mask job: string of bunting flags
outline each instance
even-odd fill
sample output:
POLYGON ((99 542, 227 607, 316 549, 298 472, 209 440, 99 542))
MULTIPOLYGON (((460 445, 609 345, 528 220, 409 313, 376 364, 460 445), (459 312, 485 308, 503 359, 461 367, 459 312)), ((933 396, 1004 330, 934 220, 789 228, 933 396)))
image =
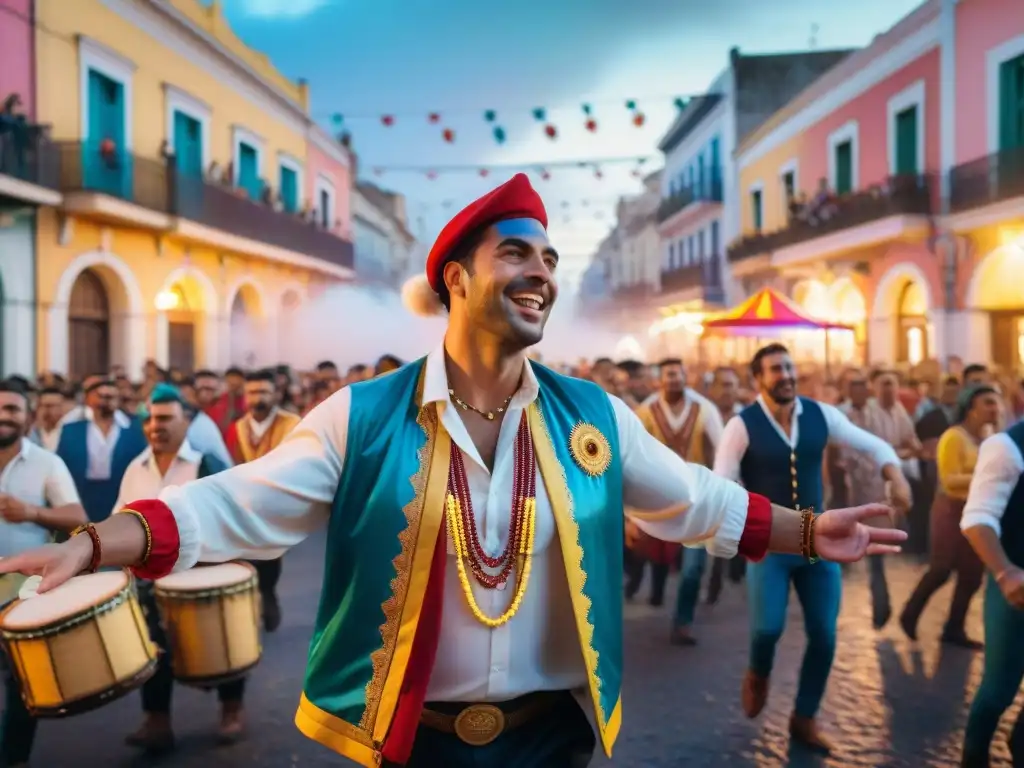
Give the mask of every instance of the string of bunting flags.
POLYGON ((543 181, 551 180, 553 171, 564 170, 588 170, 597 180, 604 179, 605 169, 610 166, 631 166, 630 175, 638 179, 643 178, 645 165, 654 158, 647 156, 630 156, 626 157, 612 157, 572 160, 501 165, 455 165, 421 166, 381 165, 371 166, 371 172, 376 176, 404 173, 421 175, 433 181, 442 175, 461 174, 474 174, 484 178, 494 173, 506 172, 510 173, 521 172, 532 174, 543 181))
MULTIPOLYGON (((430 125, 438 127, 442 140, 449 144, 455 143, 457 136, 454 117, 469 114, 464 112, 448 113, 437 111, 431 111, 424 113, 411 113, 401 114, 393 112, 376 115, 353 115, 335 111, 328 116, 334 129, 340 129, 354 121, 371 120, 378 121, 385 128, 394 128, 402 117, 402 122, 424 120, 430 125)), ((493 139, 499 146, 508 140, 507 120, 501 119, 523 114, 521 109, 484 109, 478 113, 484 125, 489 127, 493 139)), ((545 136, 552 141, 558 140, 560 133, 559 126, 549 115, 549 109, 545 107, 534 107, 528 111, 532 122, 540 127, 545 136)), ((644 128, 647 118, 638 99, 629 98, 619 101, 618 114, 623 115, 620 109, 625 108, 625 117, 635 128, 644 128)), ((597 133, 600 127, 597 102, 588 102, 580 104, 577 118, 588 132, 597 133)), ((678 96, 662 97, 645 99, 645 103, 668 100, 681 112, 687 107, 693 97, 678 96)), ((610 119, 622 119, 609 110, 602 113, 610 119)))

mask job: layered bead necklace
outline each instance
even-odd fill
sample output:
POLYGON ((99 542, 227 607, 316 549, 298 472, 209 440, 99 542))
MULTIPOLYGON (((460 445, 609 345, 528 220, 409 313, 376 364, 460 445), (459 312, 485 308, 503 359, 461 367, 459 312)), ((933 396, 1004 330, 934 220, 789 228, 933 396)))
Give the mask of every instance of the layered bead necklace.
POLYGON ((513 457, 514 471, 511 509, 507 542, 502 553, 495 557, 489 556, 482 547, 472 505, 462 451, 452 442, 446 503, 447 524, 456 552, 459 578, 470 609, 476 619, 491 629, 505 624, 517 613, 525 594, 530 574, 535 530, 536 506, 536 476, 534 448, 527 418, 524 412, 517 433, 513 457), (476 581, 486 588, 503 590, 514 568, 517 575, 515 592, 509 608, 496 619, 486 615, 476 601, 466 566, 466 562, 476 581), (488 573, 487 568, 498 569, 496 573, 488 573))

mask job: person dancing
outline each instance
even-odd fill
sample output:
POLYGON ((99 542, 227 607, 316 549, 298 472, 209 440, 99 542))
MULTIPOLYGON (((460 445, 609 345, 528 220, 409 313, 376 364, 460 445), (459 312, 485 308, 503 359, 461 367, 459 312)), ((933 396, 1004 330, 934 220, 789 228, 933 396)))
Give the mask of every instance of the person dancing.
MULTIPOLYGON (((763 494, 775 504, 787 504, 818 516, 824 508, 823 465, 826 447, 831 442, 869 454, 891 485, 891 496, 900 509, 910 507, 909 487, 900 470, 900 462, 892 446, 854 425, 835 407, 796 395, 796 368, 785 345, 771 344, 756 351, 750 368, 759 390, 758 399, 727 424, 714 463, 715 474, 742 481, 749 492, 763 494)), ((791 582, 803 607, 807 645, 800 672, 798 690, 789 728, 792 738, 814 750, 827 753, 832 746, 815 722, 833 662, 842 586, 840 566, 836 563, 813 561, 787 554, 772 554, 748 569, 748 586, 751 629, 750 664, 742 685, 741 701, 746 716, 756 718, 766 704, 776 646, 784 630, 791 582)))
POLYGON ((999 396, 995 389, 987 385, 965 389, 960 395, 953 425, 943 433, 936 450, 936 461, 940 486, 933 501, 930 529, 931 553, 928 571, 924 573, 908 599, 900 617, 900 624, 907 637, 916 641, 919 619, 931 597, 944 585, 954 571, 958 574, 956 585, 941 642, 972 650, 981 649, 982 643, 967 636, 965 625, 970 602, 981 586, 984 578, 984 566, 972 547, 960 532, 961 519, 982 440, 999 421, 1001 405, 999 396))
POLYGON ((622 557, 625 504, 651 516, 638 522, 646 533, 682 543, 704 541, 715 555, 761 558, 767 550, 840 561, 858 561, 868 553, 897 551, 905 535, 861 522, 890 510, 882 505, 830 511, 818 517, 773 503, 682 459, 649 435, 627 405, 589 382, 564 376, 527 359, 528 349, 538 343, 558 294, 559 255, 546 235, 547 213, 527 177, 521 173, 463 210, 443 229, 428 256, 425 277, 402 290, 406 301, 423 313, 449 311, 445 341, 432 353, 389 374, 343 388, 311 412, 276 450, 261 458, 142 501, 61 545, 40 548, 0 562, 0 572, 43 574, 42 591, 100 565, 128 566, 145 579, 190 567, 199 561, 276 557, 318 529, 328 529, 324 581, 296 723, 304 734, 363 766, 508 766, 546 768, 588 765, 596 736, 573 692, 587 695, 602 748, 610 755, 622 722, 622 557))
MULTIPOLYGON (((1012 704, 1024 678, 1024 556, 1024 424, 1023 420, 1004 432, 989 437, 981 445, 960 524, 962 532, 988 571, 983 608, 985 639, 984 662, 982 678, 970 708, 964 736, 962 768, 988 768, 991 743, 1002 715, 1012 704)), ((1024 765, 1024 713, 1023 709, 1017 718, 1008 741, 1013 765, 1024 765)))

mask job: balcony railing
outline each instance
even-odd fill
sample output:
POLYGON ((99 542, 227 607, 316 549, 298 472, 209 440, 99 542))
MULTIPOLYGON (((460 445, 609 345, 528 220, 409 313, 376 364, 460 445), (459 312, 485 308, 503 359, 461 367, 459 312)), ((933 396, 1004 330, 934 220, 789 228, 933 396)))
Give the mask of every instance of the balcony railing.
POLYGON ((56 190, 59 183, 59 161, 56 148, 46 137, 46 127, 29 123, 21 116, 0 115, 0 174, 13 177, 22 181, 56 190))
POLYGON ((251 200, 247 191, 176 172, 173 158, 158 160, 134 156, 94 142, 73 142, 60 144, 60 187, 64 192, 87 191, 101 193, 162 213, 179 217, 242 237, 309 255, 335 265, 353 268, 354 250, 352 243, 302 219, 296 214, 276 210, 264 203, 251 200))
POLYGON ((148 158, 134 156, 104 142, 86 141, 82 142, 63 142, 59 144, 60 168, 60 188, 64 193, 81 192, 98 192, 160 213, 171 214, 169 187, 170 180, 168 168, 165 162, 148 158))
POLYGON ((663 200, 659 206, 658 213, 658 221, 663 222, 693 203, 698 202, 722 202, 722 182, 720 174, 715 173, 703 183, 679 191, 673 195, 663 200))
POLYGON ((354 263, 354 248, 352 243, 290 213, 276 211, 264 204, 253 201, 245 191, 210 183, 204 180, 185 176, 176 176, 175 214, 198 223, 285 249, 301 252, 341 267, 352 268, 354 263))
POLYGON ((724 297, 724 292, 721 273, 721 256, 714 255, 700 263, 663 270, 661 274, 661 288, 663 293, 667 293, 701 287, 704 300, 711 303, 720 303, 724 297))
POLYGON ((895 215, 917 215, 930 216, 933 210, 933 184, 930 176, 903 176, 891 178, 884 183, 862 191, 842 196, 815 207, 811 203, 794 212, 791 222, 786 228, 768 233, 759 233, 748 235, 733 243, 728 249, 728 261, 735 261, 773 252, 777 250, 895 215))
POLYGON ((950 211, 955 213, 1017 197, 1024 197, 1024 147, 1018 147, 989 155, 954 167, 950 172, 950 211))

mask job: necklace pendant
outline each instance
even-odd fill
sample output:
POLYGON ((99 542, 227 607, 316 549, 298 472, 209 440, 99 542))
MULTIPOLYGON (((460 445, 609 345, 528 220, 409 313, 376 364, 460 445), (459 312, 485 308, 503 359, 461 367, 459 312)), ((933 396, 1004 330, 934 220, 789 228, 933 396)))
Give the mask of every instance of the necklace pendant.
POLYGON ((495 589, 498 591, 505 591, 507 583, 506 581, 501 581, 496 585, 495 589))
POLYGON ((493 421, 495 417, 495 415, 493 412, 489 412, 486 414, 486 418, 493 421))

